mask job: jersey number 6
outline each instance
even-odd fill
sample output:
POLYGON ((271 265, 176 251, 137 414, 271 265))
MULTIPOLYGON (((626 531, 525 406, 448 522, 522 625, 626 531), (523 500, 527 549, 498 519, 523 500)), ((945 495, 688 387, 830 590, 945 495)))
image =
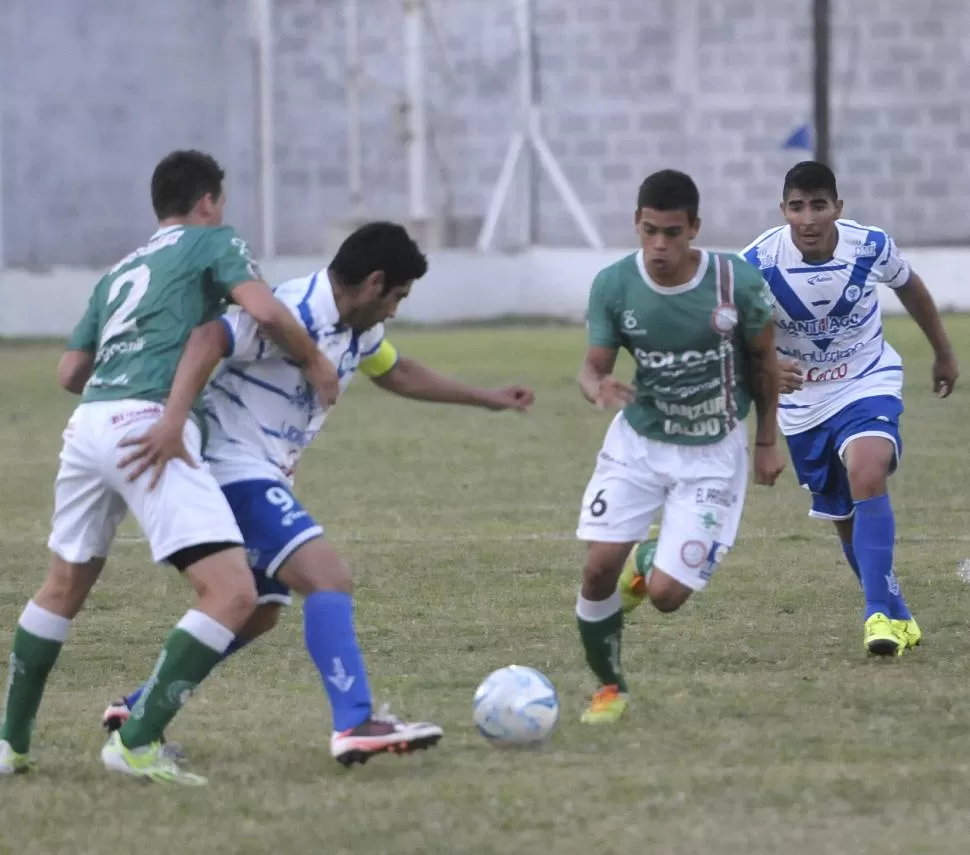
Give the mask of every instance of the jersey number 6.
POLYGON ((606 513, 608 506, 606 500, 602 497, 605 490, 601 489, 594 497, 592 502, 590 504, 590 512, 593 517, 597 518, 602 516, 606 513))

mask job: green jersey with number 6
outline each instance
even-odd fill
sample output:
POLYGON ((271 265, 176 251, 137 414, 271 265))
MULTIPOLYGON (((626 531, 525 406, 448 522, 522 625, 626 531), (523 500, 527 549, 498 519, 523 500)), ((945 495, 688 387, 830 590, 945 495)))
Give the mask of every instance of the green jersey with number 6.
POLYGON ((653 283, 644 264, 642 251, 632 254, 605 268, 595 277, 590 294, 587 325, 589 347, 626 349, 636 361, 635 400, 623 411, 632 428, 645 437, 675 444, 699 445, 720 442, 747 415, 752 401, 747 376, 745 343, 760 334, 772 318, 771 292, 758 271, 738 256, 702 251, 697 274, 690 282, 670 288, 653 283))
POLYGON ((72 333, 68 349, 95 353, 94 369, 81 397, 83 402, 128 399, 163 402, 167 399, 182 352, 193 328, 221 316, 232 289, 244 282, 261 278, 247 246, 232 228, 175 225, 158 230, 147 243, 121 260, 97 283, 84 315, 72 333))

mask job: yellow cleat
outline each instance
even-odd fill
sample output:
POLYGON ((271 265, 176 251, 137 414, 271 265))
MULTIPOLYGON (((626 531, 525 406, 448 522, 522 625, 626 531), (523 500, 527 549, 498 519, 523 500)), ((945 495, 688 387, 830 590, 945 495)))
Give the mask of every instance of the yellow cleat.
POLYGON ((647 575, 653 564, 660 529, 658 525, 652 525, 649 530, 646 539, 635 546, 624 567, 618 585, 624 614, 631 612, 644 601, 647 594, 647 575))
POLYGON ((23 774, 34 770, 36 767, 26 754, 22 754, 15 752, 8 742, 4 740, 0 740, 0 775, 8 775, 23 774))
POLYGON ((581 722, 587 724, 613 724, 624 714, 628 704, 628 695, 620 691, 616 685, 602 686, 593 696, 590 706, 581 716, 581 722))
POLYGON ((129 749, 122 743, 119 731, 114 731, 111 735, 101 754, 103 763, 108 770, 157 782, 167 782, 191 786, 204 786, 207 782, 206 778, 183 770, 164 743, 158 742, 135 749, 129 749))
POLYGON ((892 622, 885 614, 878 612, 871 615, 864 623, 864 646, 870 654, 880 656, 893 656, 900 655, 905 648, 905 642, 897 633, 892 622))
POLYGON ((902 641, 904 649, 909 649, 914 648, 920 645, 922 637, 922 632, 914 619, 910 618, 909 620, 891 620, 892 626, 898 638, 902 641))

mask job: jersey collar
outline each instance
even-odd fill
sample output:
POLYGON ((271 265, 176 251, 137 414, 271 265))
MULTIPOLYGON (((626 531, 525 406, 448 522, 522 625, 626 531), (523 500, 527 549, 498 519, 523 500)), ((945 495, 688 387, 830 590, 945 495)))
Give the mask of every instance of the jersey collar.
POLYGON ((649 275, 645 266, 642 249, 636 252, 635 259, 637 269, 644 282, 651 290, 664 295, 674 295, 684 293, 697 287, 706 275, 710 261, 709 254, 706 250, 700 249, 700 259, 697 270, 693 278, 686 283, 675 286, 661 286, 654 282, 649 275))

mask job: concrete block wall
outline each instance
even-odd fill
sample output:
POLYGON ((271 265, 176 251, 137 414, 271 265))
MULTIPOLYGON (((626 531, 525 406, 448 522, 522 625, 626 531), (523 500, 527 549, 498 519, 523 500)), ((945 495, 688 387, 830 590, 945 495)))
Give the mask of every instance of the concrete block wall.
MULTIPOLYGON (((152 228, 147 178, 157 158, 173 147, 192 145, 212 150, 228 168, 231 220, 259 246, 253 48, 245 4, 239 0, 84 0, 0 0, 0 83, 4 236, 8 265, 102 264, 126 252, 152 228)), ((703 239, 715 245, 739 245, 776 221, 781 178, 787 167, 808 153, 782 149, 784 139, 811 116, 811 0, 610 0, 534 0, 543 135, 610 246, 629 245, 636 186, 646 173, 666 165, 689 170, 702 188, 703 239)), ((849 215, 888 227, 904 245, 970 242, 966 204, 970 183, 970 5, 960 0, 834 0, 833 150, 849 215)), ((516 119, 518 45, 511 0, 427 0, 431 23, 425 34, 431 150, 429 193, 434 213, 473 223, 483 215, 516 119)), ((343 6, 339 0, 276 0, 274 11, 278 251, 287 255, 321 251, 327 224, 348 214, 343 6)), ((360 0, 362 67, 370 82, 363 99, 365 205, 368 215, 401 218, 407 213, 407 162, 403 138, 404 0, 360 0)), ((534 235, 545 245, 580 245, 580 234, 544 176, 538 182, 534 235)), ((520 186, 499 237, 509 237, 523 206, 520 186)))

